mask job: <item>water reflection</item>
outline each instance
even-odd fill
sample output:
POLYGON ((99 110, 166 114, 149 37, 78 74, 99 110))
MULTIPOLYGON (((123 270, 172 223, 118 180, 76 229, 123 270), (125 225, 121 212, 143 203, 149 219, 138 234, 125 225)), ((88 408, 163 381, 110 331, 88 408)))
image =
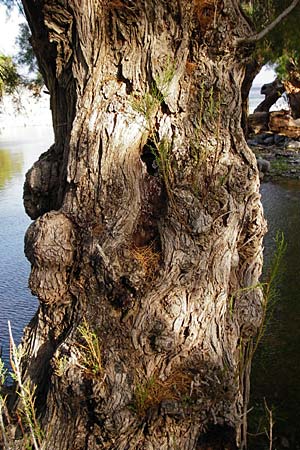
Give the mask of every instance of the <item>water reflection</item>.
MULTIPOLYGON (((287 249, 283 262, 282 272, 279 281, 279 288, 278 297, 273 316, 254 362, 252 377, 252 400, 254 405, 261 407, 250 414, 250 419, 255 421, 257 426, 259 420, 264 421, 263 400, 265 398, 269 407, 273 407, 275 420, 273 448, 282 449, 286 448, 295 449, 300 449, 300 429, 299 425, 300 409, 300 365, 299 361, 300 351, 300 181, 289 180, 281 183, 269 183, 263 184, 261 189, 264 208, 268 223, 269 231, 265 239, 265 265, 268 266, 275 246, 274 239, 277 230, 283 230, 287 244, 287 249)), ((261 436, 261 441, 258 445, 259 439, 255 438, 250 448, 254 450, 266 448, 267 440, 261 436)), ((252 428, 252 432, 258 431, 252 428)), ((268 427, 267 423, 263 424, 268 427)))
POLYGON ((7 320, 11 320, 13 333, 16 341, 20 340, 24 326, 26 326, 34 314, 37 308, 37 300, 31 294, 27 286, 30 266, 23 253, 24 235, 30 223, 30 219, 25 214, 22 201, 23 185, 26 172, 38 158, 40 154, 49 148, 53 141, 53 135, 51 127, 40 127, 13 128, 3 130, 0 136, 0 160, 0 312, 0 344, 3 348, 4 361, 8 362, 9 354, 7 320))
POLYGON ((6 183, 11 180, 14 175, 21 173, 23 165, 23 157, 21 153, 15 154, 6 149, 0 149, 0 189, 3 189, 6 183))

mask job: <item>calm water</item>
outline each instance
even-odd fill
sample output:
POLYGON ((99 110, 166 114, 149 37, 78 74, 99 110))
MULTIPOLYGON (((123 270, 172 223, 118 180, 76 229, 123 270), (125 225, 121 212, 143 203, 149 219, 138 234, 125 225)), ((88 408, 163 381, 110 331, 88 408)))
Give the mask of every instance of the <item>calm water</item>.
POLYGON ((13 131, 5 129, 1 131, 0 138, 0 312, 0 343, 3 348, 3 357, 7 362, 8 354, 8 343, 7 320, 11 321, 13 333, 16 341, 20 340, 24 326, 30 321, 37 308, 37 302, 27 287, 30 267, 23 253, 24 234, 31 221, 24 212, 22 201, 22 193, 25 174, 39 155, 49 147, 53 141, 51 127, 38 127, 17 128, 13 131))
MULTIPOLYGON (((267 266, 275 247, 274 240, 277 230, 283 230, 287 244, 287 248, 282 265, 282 270, 278 286, 278 296, 273 315, 260 348, 255 358, 252 376, 252 405, 254 409, 250 416, 257 426, 259 421, 266 427, 263 403, 265 399, 269 408, 272 408, 275 420, 273 449, 280 449, 289 448, 295 450, 300 448, 300 181, 293 180, 275 184, 271 183, 266 183, 261 186, 262 195, 265 212, 268 222, 269 231, 265 239, 265 262, 267 266)), ((266 438, 261 437, 265 444, 258 447, 257 442, 250 449, 266 449, 266 438)))

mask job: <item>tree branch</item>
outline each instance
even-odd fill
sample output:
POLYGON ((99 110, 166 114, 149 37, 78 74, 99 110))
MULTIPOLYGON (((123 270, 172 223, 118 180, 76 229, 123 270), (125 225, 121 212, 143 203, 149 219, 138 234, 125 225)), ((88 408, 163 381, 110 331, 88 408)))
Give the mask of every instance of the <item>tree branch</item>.
POLYGON ((242 38, 238 38, 236 41, 237 44, 243 44, 254 43, 262 39, 280 23, 292 10, 296 7, 300 0, 293 0, 289 7, 288 7, 272 22, 266 27, 258 33, 251 36, 242 38))

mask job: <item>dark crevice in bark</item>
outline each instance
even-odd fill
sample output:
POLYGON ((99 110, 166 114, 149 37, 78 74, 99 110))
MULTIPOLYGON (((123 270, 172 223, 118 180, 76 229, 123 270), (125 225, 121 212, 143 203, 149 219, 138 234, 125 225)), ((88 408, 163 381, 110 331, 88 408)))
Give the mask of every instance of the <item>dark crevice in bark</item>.
POLYGON ((154 143, 152 138, 149 138, 144 146, 142 150, 141 156, 141 160, 146 164, 148 174, 152 176, 158 176, 159 174, 159 169, 157 161, 157 157, 155 155, 155 150, 154 143))
POLYGON ((235 443, 236 438, 234 429, 228 426, 212 425, 206 433, 198 439, 196 450, 209 450, 211 449, 216 450, 239 450, 235 443))
POLYGON ((120 62, 118 66, 117 77, 117 79, 121 82, 125 83, 126 87, 126 94, 128 95, 132 94, 133 90, 133 84, 131 80, 129 80, 123 76, 122 71, 122 63, 120 62))
POLYGON ((100 428, 103 424, 103 422, 98 416, 95 412, 97 409, 97 403, 95 398, 93 398, 93 388, 91 380, 84 380, 83 387, 82 387, 84 398, 86 399, 87 417, 87 422, 86 427, 87 431, 85 443, 85 450, 89 450, 89 440, 94 431, 95 425, 98 425, 100 428))

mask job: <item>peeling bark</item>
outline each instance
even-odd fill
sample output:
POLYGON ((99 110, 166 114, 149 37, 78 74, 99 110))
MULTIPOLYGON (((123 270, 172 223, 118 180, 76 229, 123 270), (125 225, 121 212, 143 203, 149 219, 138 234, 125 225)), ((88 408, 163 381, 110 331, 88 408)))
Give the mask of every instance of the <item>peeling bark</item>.
POLYGON ((36 318, 27 329, 23 343, 28 355, 24 364, 24 372, 37 386, 37 408, 48 437, 47 449, 201 449, 209 445, 215 448, 242 446, 245 438, 241 429, 247 401, 248 389, 240 355, 240 345, 255 335, 260 324, 262 293, 257 286, 262 264, 262 239, 265 229, 260 200, 258 172, 255 157, 246 145, 241 127, 241 86, 244 76, 243 56, 234 46, 234 38, 249 35, 251 31, 235 2, 230 0, 205 2, 105 0, 35 1, 23 0, 35 50, 51 96, 55 144, 33 167, 26 178, 25 199, 28 212, 35 220, 26 234, 26 254, 32 265, 30 287, 41 303, 36 318), (94 377, 82 366, 79 327, 84 317, 97 334, 101 347, 102 376, 94 377))

